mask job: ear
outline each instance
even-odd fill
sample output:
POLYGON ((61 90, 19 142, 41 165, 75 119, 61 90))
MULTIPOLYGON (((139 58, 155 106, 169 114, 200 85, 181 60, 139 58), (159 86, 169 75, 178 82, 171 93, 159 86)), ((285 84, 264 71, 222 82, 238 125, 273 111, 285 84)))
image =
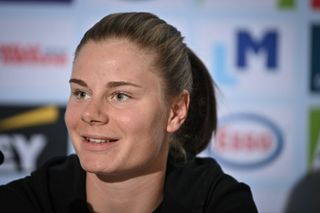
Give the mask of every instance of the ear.
POLYGON ((174 98, 171 105, 170 112, 168 119, 167 128, 167 132, 173 133, 174 132, 178 130, 183 123, 187 117, 188 109, 189 109, 190 95, 188 91, 187 90, 183 90, 183 92, 178 96, 174 98))

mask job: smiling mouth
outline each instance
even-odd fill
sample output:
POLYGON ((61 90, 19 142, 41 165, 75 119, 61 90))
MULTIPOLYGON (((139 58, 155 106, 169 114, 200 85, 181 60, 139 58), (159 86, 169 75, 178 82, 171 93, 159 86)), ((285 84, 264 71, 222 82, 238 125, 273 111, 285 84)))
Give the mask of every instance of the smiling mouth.
POLYGON ((88 142, 98 144, 108 143, 112 143, 117 141, 117 139, 101 139, 97 138, 83 137, 86 142, 88 142))

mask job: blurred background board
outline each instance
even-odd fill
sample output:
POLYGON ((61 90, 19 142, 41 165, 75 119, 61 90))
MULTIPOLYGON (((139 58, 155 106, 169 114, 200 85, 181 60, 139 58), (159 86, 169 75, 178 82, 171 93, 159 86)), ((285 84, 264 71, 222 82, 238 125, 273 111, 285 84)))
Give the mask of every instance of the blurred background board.
POLYGON ((5 156, 5 162, 0 167, 0 184, 6 183, 12 180, 26 175, 52 157, 72 153, 73 149, 68 138, 63 118, 66 104, 69 94, 68 80, 71 72, 74 51, 84 32, 93 24, 107 14, 124 11, 148 11, 154 13, 179 29, 185 38, 185 42, 201 57, 209 69, 219 89, 217 92, 219 104, 219 129, 211 144, 201 155, 214 157, 219 161, 225 172, 250 185, 259 210, 263 213, 273 213, 282 212, 291 189, 296 182, 307 172, 320 167, 320 0, 125 0, 0 0, 0 148, 5 156))

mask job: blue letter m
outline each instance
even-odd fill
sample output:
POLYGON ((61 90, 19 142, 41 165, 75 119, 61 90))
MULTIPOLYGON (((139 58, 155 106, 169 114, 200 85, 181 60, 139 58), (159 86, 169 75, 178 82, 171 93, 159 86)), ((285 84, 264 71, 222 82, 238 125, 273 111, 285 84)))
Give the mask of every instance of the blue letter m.
POLYGON ((239 31, 237 35, 237 66, 241 68, 244 68, 247 64, 247 51, 251 49, 257 54, 259 51, 264 50, 266 54, 267 59, 266 62, 266 66, 270 69, 276 68, 278 64, 277 57, 278 36, 277 32, 273 30, 274 31, 267 31, 264 35, 263 39, 261 41, 257 41, 252 38, 249 32, 245 31, 239 31))

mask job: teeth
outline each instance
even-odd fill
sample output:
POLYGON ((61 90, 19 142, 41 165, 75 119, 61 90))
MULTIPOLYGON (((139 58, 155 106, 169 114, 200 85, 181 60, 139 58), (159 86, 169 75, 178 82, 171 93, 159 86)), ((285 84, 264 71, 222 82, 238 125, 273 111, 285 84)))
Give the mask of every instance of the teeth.
POLYGON ((88 142, 100 144, 103 143, 115 142, 118 140, 116 139, 106 139, 92 138, 84 137, 84 139, 88 142))
POLYGON ((103 143, 110 142, 110 140, 98 139, 91 138, 87 138, 88 141, 94 143, 103 143))

